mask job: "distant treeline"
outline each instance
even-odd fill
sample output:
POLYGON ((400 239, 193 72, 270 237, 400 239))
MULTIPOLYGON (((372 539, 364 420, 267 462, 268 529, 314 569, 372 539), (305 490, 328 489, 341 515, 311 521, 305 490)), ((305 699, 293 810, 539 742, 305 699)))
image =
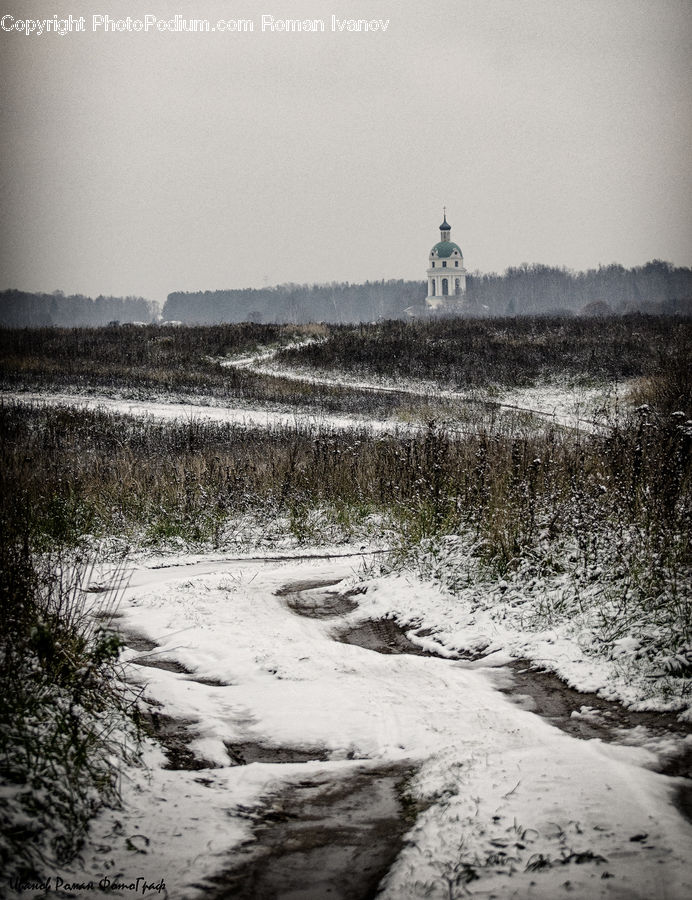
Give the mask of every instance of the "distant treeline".
MULTIPOLYGON (((657 260, 630 269, 614 264, 582 272, 536 264, 510 268, 500 275, 476 273, 467 277, 467 292, 460 312, 472 316, 619 314, 638 311, 655 314, 688 313, 692 310, 692 270, 657 260)), ((388 280, 357 284, 339 283, 306 285, 286 284, 268 288, 169 293, 163 309, 163 320, 205 325, 242 322, 296 324, 312 322, 353 323, 427 315, 425 282, 421 281, 388 280)), ((11 290, 0 293, 0 325, 12 327, 65 326, 96 326, 117 323, 157 321, 159 305, 139 297, 86 297, 82 295, 44 294, 11 290)))
POLYGON ((467 279, 468 312, 478 315, 528 315, 560 313, 622 314, 636 311, 657 314, 689 312, 692 299, 692 269, 674 266, 667 262, 656 260, 628 269, 616 263, 582 272, 536 264, 507 269, 503 275, 477 273, 467 279))
POLYGON ((320 322, 349 323, 401 317, 408 306, 419 304, 426 291, 420 281, 389 280, 359 284, 339 283, 316 285, 287 284, 269 288, 207 291, 190 293, 176 292, 169 294, 163 308, 163 320, 197 324, 211 324, 248 321, 255 322, 297 323, 320 322))
MULTIPOLYGON (((477 273, 468 277, 463 310, 467 315, 486 316, 553 314, 623 314, 628 312, 671 313, 690 311, 692 296, 692 269, 676 267, 669 263, 656 260, 630 270, 616 264, 578 273, 565 269, 535 264, 507 269, 503 275, 477 273)), ((425 314, 426 284, 421 281, 390 280, 360 284, 336 283, 317 285, 288 284, 264 289, 221 290, 189 293, 177 292, 169 294, 163 309, 164 320, 196 324, 251 321, 256 322, 299 323, 314 322, 351 323, 425 314)))
POLYGON ((111 323, 143 322, 150 323, 158 317, 158 304, 140 297, 129 296, 125 297, 100 296, 93 298, 82 295, 65 295, 58 291, 50 294, 42 293, 32 293, 16 290, 0 291, 0 325, 8 327, 31 327, 54 326, 72 327, 81 326, 99 326, 111 323))

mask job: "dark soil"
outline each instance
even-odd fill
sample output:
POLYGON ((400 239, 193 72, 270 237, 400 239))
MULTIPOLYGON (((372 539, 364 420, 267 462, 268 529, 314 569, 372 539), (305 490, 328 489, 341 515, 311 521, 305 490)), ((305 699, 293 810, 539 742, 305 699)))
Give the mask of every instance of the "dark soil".
POLYGON ((206 895, 214 900, 231 897, 238 900, 370 900, 401 849, 405 832, 412 824, 402 794, 406 780, 413 774, 408 767, 389 766, 375 769, 364 769, 352 776, 334 781, 331 774, 303 781, 255 812, 258 822, 255 832, 256 840, 239 851, 232 867, 208 879, 206 895))
POLYGON ((131 663, 143 667, 155 668, 180 674, 185 674, 192 675, 191 671, 180 663, 176 661, 154 656, 143 657, 131 659, 131 663))
POLYGON ((152 652, 159 646, 153 641, 131 632, 121 632, 127 648, 151 654, 150 655, 137 657, 129 661, 133 664, 144 667, 157 668, 179 674, 189 675, 191 680, 204 685, 220 687, 228 686, 228 682, 212 677, 197 676, 189 669, 177 661, 160 657, 152 652))
MULTIPOLYGON (((598 738, 609 741, 622 740, 622 730, 630 730, 639 726, 646 728, 653 736, 672 734, 683 736, 692 733, 692 726, 679 721, 674 714, 659 712, 634 712, 618 703, 606 700, 593 693, 581 692, 568 686, 554 674, 532 668, 526 660, 514 660, 502 669, 510 672, 510 683, 498 686, 500 691, 516 700, 519 704, 553 723, 557 727, 574 736, 586 739, 598 738), (590 712, 585 716, 581 714, 582 707, 589 707, 590 712)), ((679 772, 669 774, 690 774, 679 772)))
POLYGON ((387 619, 370 620, 338 631, 333 635, 337 641, 358 646, 384 654, 409 654, 423 656, 438 656, 433 652, 422 648, 409 639, 405 630, 393 619, 387 619))
POLYGON ((120 633, 127 647, 136 651, 145 652, 153 650, 158 646, 155 642, 136 634, 129 632, 121 631, 120 633))
POLYGON ((168 762, 164 768, 177 771, 194 771, 216 767, 213 763, 196 756, 188 745, 197 735, 194 727, 198 724, 192 720, 176 719, 159 712, 151 705, 143 715, 145 728, 161 745, 166 755, 168 762))
POLYGON ((226 743, 226 748, 233 766, 250 764, 255 762, 264 763, 303 763, 317 760, 324 761, 330 758, 329 752, 323 748, 302 748, 280 747, 249 742, 226 743))
POLYGON ((300 615, 312 618, 327 618, 346 615, 354 610, 358 604, 351 593, 342 593, 335 591, 318 590, 333 585, 335 581, 321 579, 295 582, 277 591, 277 596, 284 597, 288 607, 295 612, 300 615))
MULTIPOLYGON (((194 720, 174 718, 161 713, 152 705, 144 714, 145 729, 162 745, 168 761, 165 768, 172 770, 195 771, 210 768, 220 768, 217 764, 196 756, 189 745, 198 735, 196 728, 197 724, 194 720)), ((324 748, 306 748, 284 747, 247 741, 227 742, 225 746, 229 757, 229 765, 236 766, 248 765, 252 763, 302 763, 319 760, 325 761, 331 758, 329 751, 324 748)))
MULTIPOLYGON (((192 720, 178 719, 160 713, 153 702, 147 700, 148 706, 142 713, 144 727, 161 745, 167 757, 166 769, 192 771, 216 767, 213 763, 196 756, 189 746, 197 735, 194 729, 197 723, 192 720)), ((149 653, 152 655, 136 657, 129 662, 137 666, 154 668, 190 676, 190 680, 211 686, 226 686, 226 682, 196 676, 187 668, 177 661, 163 658, 153 653, 158 645, 151 640, 130 632, 123 632, 123 637, 128 648, 149 653)))
POLYGON ((224 687, 229 686, 229 682, 214 678, 192 675, 188 680, 211 687, 224 687))

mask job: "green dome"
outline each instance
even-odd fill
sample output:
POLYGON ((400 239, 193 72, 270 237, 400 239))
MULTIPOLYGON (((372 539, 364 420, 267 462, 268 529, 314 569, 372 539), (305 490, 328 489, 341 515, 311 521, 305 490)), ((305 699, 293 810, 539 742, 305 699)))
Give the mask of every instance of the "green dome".
POLYGON ((460 257, 464 258, 461 249, 456 243, 449 241, 441 241, 434 245, 430 253, 435 253, 440 258, 447 258, 452 256, 454 249, 458 251, 460 257))

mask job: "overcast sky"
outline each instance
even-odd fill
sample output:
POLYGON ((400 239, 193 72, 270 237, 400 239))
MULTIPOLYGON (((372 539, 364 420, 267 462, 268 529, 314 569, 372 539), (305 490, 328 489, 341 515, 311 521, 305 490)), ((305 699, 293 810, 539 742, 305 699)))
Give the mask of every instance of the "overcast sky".
POLYGON ((680 265, 692 265, 691 100, 692 2, 685 0, 325 0, 161 2, 5 0, 0 41, 2 73, 2 236, 0 288, 142 296, 162 302, 169 291, 388 278, 424 279, 429 248, 438 238, 443 204, 469 271, 499 271, 526 261, 583 269, 616 261, 631 267, 659 257, 680 265), (94 32, 92 15, 142 18, 145 12, 163 18, 251 19, 253 32, 94 32), (85 32, 26 34, 13 28, 17 20, 54 16, 85 16, 85 32), (324 33, 261 32, 262 16, 324 19, 324 33), (332 32, 332 17, 389 20, 385 32, 332 32))

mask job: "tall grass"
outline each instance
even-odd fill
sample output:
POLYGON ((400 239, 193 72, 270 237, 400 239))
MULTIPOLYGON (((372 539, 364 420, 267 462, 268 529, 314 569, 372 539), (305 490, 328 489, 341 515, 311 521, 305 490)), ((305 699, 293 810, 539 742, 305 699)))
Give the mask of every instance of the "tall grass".
MULTIPOLYGON (((531 434, 495 430, 459 435, 431 422, 422 432, 378 435, 365 431, 338 432, 295 427, 256 429, 198 421, 170 425, 95 412, 7 405, 1 409, 0 484, 8 500, 5 517, 12 532, 28 531, 37 546, 74 545, 113 535, 133 546, 227 548, 247 539, 261 542, 290 535, 297 544, 387 534, 400 562, 412 563, 456 590, 465 577, 521 586, 539 580, 546 590, 545 619, 584 612, 598 619, 599 640, 612 648, 634 622, 646 623, 653 654, 670 670, 685 674, 692 655, 692 607, 689 602, 692 536, 692 429, 681 409, 666 413, 649 404, 616 419, 600 434, 581 434, 553 427, 531 434), (445 539, 462 536, 460 545, 445 539)), ((667 376, 660 373, 655 389, 661 391, 667 376)))
POLYGON ((238 369, 220 364, 224 357, 249 353, 259 348, 312 336, 321 326, 287 326, 246 324, 187 328, 168 326, 81 328, 0 329, 0 388, 9 391, 39 390, 95 393, 138 399, 179 399, 193 402, 230 403, 237 405, 297 407, 330 412, 355 413, 385 416, 411 405, 408 398, 331 385, 314 385, 285 378, 267 376, 249 369, 238 369))
POLYGON ((90 613, 85 594, 91 567, 62 555, 35 555, 27 541, 19 541, 4 528, 0 553, 0 682, 3 702, 0 706, 0 781, 3 797, 0 813, 0 865, 7 876, 32 877, 49 865, 57 866, 70 860, 80 847, 90 818, 100 806, 118 802, 118 762, 136 756, 138 733, 132 695, 124 683, 118 664, 120 639, 108 626, 114 595, 104 595, 98 621, 90 613))
POLYGON ((685 317, 632 315, 606 318, 522 317, 518 318, 421 320, 410 322, 395 321, 355 326, 331 326, 326 341, 282 350, 278 358, 287 364, 341 370, 362 376, 373 375, 391 378, 416 378, 458 388, 493 385, 522 386, 553 378, 604 381, 650 375, 660 370, 672 356, 689 359, 692 336, 692 319, 685 317))
POLYGON ((220 542, 225 521, 258 508, 276 515, 294 515, 296 509, 324 506, 361 508, 384 516, 413 542, 423 537, 463 529, 475 534, 483 559, 501 571, 540 539, 569 533, 584 548, 594 541, 599 525, 613 529, 635 522, 648 536, 687 526, 690 470, 689 429, 677 414, 658 414, 651 406, 617 422, 604 434, 579 436, 553 428, 533 435, 490 432, 454 436, 432 422, 422 433, 377 435, 367 431, 336 432, 295 427, 248 429, 234 425, 195 421, 171 425, 67 408, 32 408, 12 404, 1 407, 0 483, 8 500, 6 515, 15 528, 27 527, 42 544, 77 543, 86 535, 145 536, 151 542, 176 536, 193 543, 220 542))
POLYGON ((221 366, 220 359, 271 346, 282 348, 277 359, 285 364, 348 372, 362 377, 415 378, 459 389, 522 386, 556 378, 599 382, 637 377, 654 378, 674 360, 689 371, 692 319, 687 317, 632 315, 602 319, 524 318, 390 321, 369 325, 330 326, 228 325, 187 327, 157 326, 102 328, 0 329, 0 384, 4 389, 87 390, 145 398, 163 395, 257 404, 284 404, 346 412, 366 412, 383 416, 407 406, 406 398, 333 385, 318 385, 221 366), (322 340, 305 342, 317 333, 322 340))

